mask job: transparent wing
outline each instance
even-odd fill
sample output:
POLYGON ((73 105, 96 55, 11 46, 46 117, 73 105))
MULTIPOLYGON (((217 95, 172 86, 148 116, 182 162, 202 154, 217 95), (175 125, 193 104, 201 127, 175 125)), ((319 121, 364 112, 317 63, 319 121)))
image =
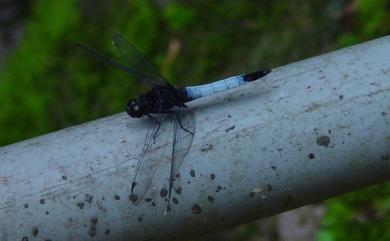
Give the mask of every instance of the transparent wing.
POLYGON ((193 112, 189 109, 182 109, 175 113, 174 123, 174 127, 172 153, 172 159, 174 163, 173 173, 172 174, 176 176, 180 176, 179 170, 183 162, 191 147, 195 131, 195 123, 194 116, 193 112))
POLYGON ((128 68, 132 69, 132 72, 134 72, 138 78, 150 84, 155 85, 171 85, 159 72, 155 66, 151 63, 122 35, 116 32, 113 37, 113 44, 123 59, 127 62, 128 68))
POLYGON ((131 191, 132 195, 132 202, 136 205, 140 203, 144 198, 151 186, 153 178, 164 157, 171 156, 171 170, 169 176, 168 205, 167 206, 169 210, 169 207, 174 180, 178 177, 179 169, 191 147, 195 129, 195 123, 193 114, 189 109, 171 114, 163 114, 155 116, 156 120, 150 120, 149 126, 145 140, 143 149, 139 157, 135 172, 133 178, 133 182, 131 191), (167 134, 171 131, 170 126, 173 126, 173 139, 168 138, 171 144, 167 146, 167 134), (156 121, 160 121, 161 125, 160 129, 159 129, 156 121), (166 147, 172 147, 170 149, 166 147))
MULTIPOLYGON (((189 109, 182 110, 178 111, 173 114, 174 121, 173 130, 172 152, 171 155, 171 168, 169 182, 168 199, 167 210, 165 211, 170 211, 170 202, 172 193, 172 189, 176 180, 180 178, 180 173, 179 171, 182 164, 191 147, 193 139, 195 132, 195 122, 193 112, 189 109)), ((179 185, 174 189, 180 190, 179 185)))
POLYGON ((149 118, 149 124, 147 132, 145 139, 143 148, 139 156, 135 171, 133 176, 131 192, 132 196, 132 201, 134 204, 138 204, 142 201, 144 197, 151 185, 152 181, 159 166, 161 161, 165 155, 167 149, 166 141, 161 141, 161 128, 164 123, 162 120, 163 115, 156 115, 153 120, 149 118), (158 123, 160 123, 160 127, 158 123))
POLYGON ((146 79, 146 77, 139 72, 134 69, 117 62, 114 60, 103 54, 99 52, 95 49, 89 46, 82 43, 77 43, 78 46, 92 56, 107 64, 111 65, 116 68, 132 76, 137 79, 142 80, 146 79))

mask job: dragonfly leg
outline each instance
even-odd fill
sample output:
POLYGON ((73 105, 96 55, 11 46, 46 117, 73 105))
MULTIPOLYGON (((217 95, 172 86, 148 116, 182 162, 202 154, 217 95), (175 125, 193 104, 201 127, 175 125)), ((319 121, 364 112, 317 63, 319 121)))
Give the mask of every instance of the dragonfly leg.
POLYGON ((149 117, 151 121, 155 122, 156 126, 156 127, 153 131, 152 135, 151 135, 153 139, 153 142, 154 144, 159 130, 161 126, 161 121, 158 119, 154 117, 149 114, 146 115, 149 117))
POLYGON ((182 123, 179 115, 176 111, 175 114, 175 115, 181 129, 182 129, 188 133, 191 133, 189 134, 194 135, 194 132, 191 131, 185 128, 182 123))
POLYGON ((168 198, 166 212, 169 212, 170 210, 170 203, 174 181, 175 169, 175 155, 174 157, 176 147, 177 139, 177 124, 178 124, 175 120, 174 122, 173 141, 172 146, 171 165, 170 169, 169 182, 168 198))

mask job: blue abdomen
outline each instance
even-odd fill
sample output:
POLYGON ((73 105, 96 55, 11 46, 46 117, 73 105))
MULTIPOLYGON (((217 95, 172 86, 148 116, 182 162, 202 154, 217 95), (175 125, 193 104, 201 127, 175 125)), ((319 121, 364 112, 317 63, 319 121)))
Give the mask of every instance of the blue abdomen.
POLYGON ((210 95, 215 93, 224 91, 255 80, 260 78, 264 76, 270 72, 270 68, 265 70, 263 70, 248 74, 235 76, 225 79, 211 83, 203 85, 186 87, 182 90, 186 97, 186 102, 202 97, 210 95))

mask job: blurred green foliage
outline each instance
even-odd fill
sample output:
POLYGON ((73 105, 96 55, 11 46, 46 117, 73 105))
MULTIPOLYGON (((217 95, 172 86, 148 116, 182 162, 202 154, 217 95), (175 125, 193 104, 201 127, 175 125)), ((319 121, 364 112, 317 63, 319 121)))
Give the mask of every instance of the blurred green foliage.
MULTIPOLYGON (((120 31, 143 53, 152 60, 174 84, 189 84, 207 82, 234 74, 252 71, 266 67, 274 67, 342 47, 389 34, 390 0, 368 0, 344 1, 340 0, 288 1, 270 1, 264 0, 232 1, 228 0, 216 1, 162 1, 142 0, 84 1, 66 0, 59 1, 37 0, 32 3, 31 13, 26 19, 24 35, 18 47, 14 50, 0 74, 0 146, 80 123, 123 111, 128 98, 133 97, 147 87, 126 75, 90 57, 77 48, 75 42, 82 41, 114 57, 115 53, 110 43, 112 34, 120 31)), ((389 223, 389 185, 382 185, 327 201, 328 210, 322 227, 317 236, 317 241, 340 240, 390 240, 389 223)), ((221 235, 219 240, 240 240, 249 239, 257 233, 253 224, 236 230, 229 235, 221 235)))
POLYGON ((49 128, 51 120, 49 110, 49 106, 56 98, 56 83, 60 81, 59 73, 55 73, 53 69, 62 64, 57 53, 60 44, 65 39, 67 34, 77 22, 78 15, 74 6, 74 0, 67 0, 59 2, 55 2, 47 0, 37 1, 34 7, 31 20, 26 24, 25 39, 15 51, 13 55, 9 58, 5 71, 0 74, 0 104, 2 111, 0 111, 0 144, 5 144, 47 132, 49 128))
POLYGON ((370 240, 385 241, 390 240, 390 234, 389 230, 390 224, 390 197, 389 192, 390 188, 390 184, 388 183, 344 195, 340 197, 332 199, 327 202, 328 211, 322 223, 323 227, 317 234, 316 240, 321 241, 352 240, 370 240))

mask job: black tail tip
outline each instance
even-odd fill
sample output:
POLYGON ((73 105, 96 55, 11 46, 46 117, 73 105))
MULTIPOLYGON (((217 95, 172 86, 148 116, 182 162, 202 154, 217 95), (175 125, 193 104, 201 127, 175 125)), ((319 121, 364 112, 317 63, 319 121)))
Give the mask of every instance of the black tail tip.
POLYGON ((263 70, 258 71, 251 73, 247 74, 246 73, 243 77, 245 81, 250 81, 248 82, 256 80, 265 76, 271 72, 271 69, 265 69, 263 70))

